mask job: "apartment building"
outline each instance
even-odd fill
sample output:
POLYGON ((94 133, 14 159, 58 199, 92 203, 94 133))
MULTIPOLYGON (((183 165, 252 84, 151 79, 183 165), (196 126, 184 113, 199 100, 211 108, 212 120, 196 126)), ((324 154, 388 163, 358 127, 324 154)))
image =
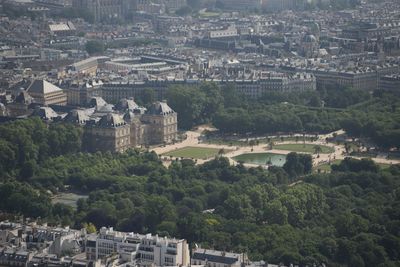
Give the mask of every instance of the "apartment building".
POLYGON ((221 38, 234 37, 238 36, 238 32, 237 28, 233 25, 231 25, 223 29, 209 31, 208 36, 210 38, 221 38))
POLYGON ((108 57, 100 56, 98 57, 90 57, 88 58, 74 63, 67 68, 69 71, 81 74, 90 75, 95 75, 97 70, 98 66, 103 63, 109 59, 108 57))
POLYGON ((123 261, 130 262, 134 262, 136 260, 139 266, 148 266, 152 265, 161 266, 188 266, 190 257, 188 245, 185 239, 167 238, 149 234, 143 235, 132 233, 127 233, 115 231, 111 228, 102 227, 96 240, 96 259, 101 259, 111 255, 114 253, 118 253, 123 261))
POLYGON ((398 94, 400 93, 400 76, 398 75, 387 75, 382 77, 381 77, 379 81, 379 90, 385 91, 386 92, 390 92, 398 94))
POLYGON ((122 98, 139 97, 146 89, 150 88, 154 91, 155 95, 158 99, 165 99, 167 91, 170 86, 180 85, 189 86, 197 86, 204 82, 213 82, 219 85, 233 84, 239 93, 252 98, 258 98, 268 92, 286 92, 297 91, 316 90, 316 78, 314 74, 302 72, 295 73, 289 75, 281 73, 270 73, 263 76, 252 79, 230 79, 226 80, 216 79, 186 79, 164 80, 153 80, 126 82, 113 82, 105 83, 101 88, 101 95, 106 101, 115 102, 122 98))
POLYGON ((249 261, 246 254, 235 253, 229 252, 212 250, 208 249, 197 248, 192 251, 191 264, 194 265, 199 265, 209 267, 238 267, 248 265, 249 261))

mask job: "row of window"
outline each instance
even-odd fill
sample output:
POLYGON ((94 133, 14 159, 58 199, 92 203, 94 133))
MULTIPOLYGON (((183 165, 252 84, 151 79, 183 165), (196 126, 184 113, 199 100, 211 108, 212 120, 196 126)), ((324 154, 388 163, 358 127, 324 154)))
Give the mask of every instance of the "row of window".
POLYGON ((141 259, 153 261, 154 260, 154 256, 153 255, 149 255, 145 254, 142 253, 141 255, 141 259))

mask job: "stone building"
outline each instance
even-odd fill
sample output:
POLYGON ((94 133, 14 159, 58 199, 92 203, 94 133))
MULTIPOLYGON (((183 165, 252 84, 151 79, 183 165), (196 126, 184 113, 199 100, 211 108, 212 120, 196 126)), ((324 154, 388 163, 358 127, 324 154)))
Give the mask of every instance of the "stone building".
POLYGON ((109 107, 113 105, 108 104, 99 97, 92 99, 97 103, 92 109, 82 110, 72 110, 64 119, 77 124, 84 125, 85 141, 88 151, 101 151, 122 152, 132 147, 171 143, 177 140, 177 113, 170 108, 165 102, 155 102, 148 110, 137 105, 133 99, 123 99, 115 106, 115 110, 109 107), (107 112, 103 112, 105 106, 107 106, 107 112))
POLYGON ((26 90, 30 96, 34 99, 34 104, 45 105, 58 105, 65 106, 67 103, 67 96, 62 89, 50 83, 45 80, 34 80, 29 86, 26 90))
POLYGON ((149 144, 155 144, 170 143, 177 139, 177 113, 168 106, 166 102, 155 102, 146 113, 142 116, 142 120, 144 123, 149 125, 149 144))
POLYGON ((16 97, 14 101, 10 103, 8 103, 5 107, 7 110, 6 114, 11 117, 17 117, 30 115, 33 111, 33 99, 26 91, 22 90, 16 97))
POLYGON ((98 122, 92 121, 86 124, 85 131, 85 141, 87 146, 87 150, 92 152, 97 151, 108 152, 106 151, 117 152, 123 152, 131 147, 130 140, 130 126, 124 120, 122 115, 114 113, 110 113, 101 117, 101 118, 98 122))

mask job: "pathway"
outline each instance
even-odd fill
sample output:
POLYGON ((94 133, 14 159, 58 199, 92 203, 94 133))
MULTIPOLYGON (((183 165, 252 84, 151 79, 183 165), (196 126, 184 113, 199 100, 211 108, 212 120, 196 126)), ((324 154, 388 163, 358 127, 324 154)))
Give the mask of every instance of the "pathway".
MULTIPOLYGON (((252 147, 250 146, 234 146, 213 144, 201 143, 199 142, 199 138, 204 129, 209 129, 205 126, 200 126, 194 131, 186 131, 187 139, 181 142, 151 149, 153 151, 160 155, 170 151, 189 146, 194 147, 201 147, 223 149, 229 152, 223 155, 228 158, 231 164, 238 164, 232 158, 241 154, 248 153, 260 153, 265 152, 285 155, 291 152, 287 150, 272 149, 268 149, 268 144, 263 143, 252 147)), ((324 135, 319 135, 319 139, 314 142, 306 142, 306 144, 320 145, 329 146, 334 148, 334 152, 327 154, 320 154, 318 158, 317 154, 312 154, 313 160, 313 166, 317 166, 321 164, 331 162, 337 159, 343 159, 350 156, 345 155, 345 150, 344 146, 331 143, 326 143, 326 137, 333 137, 334 133, 338 134, 343 134, 344 130, 340 130, 324 135)), ((381 158, 373 158, 371 159, 377 163, 390 164, 400 164, 400 160, 392 160, 381 158)), ((210 158, 208 159, 198 159, 196 164, 201 164, 214 158, 210 158)), ((286 141, 282 142, 275 142, 275 145, 280 144, 293 144, 293 141, 286 141)), ((260 166, 255 164, 243 164, 248 167, 255 167, 260 166)), ((167 166, 170 164, 170 159, 162 162, 167 166)), ((358 157, 352 157, 355 158, 361 159, 358 157)), ((300 140, 298 143, 302 143, 300 140)))

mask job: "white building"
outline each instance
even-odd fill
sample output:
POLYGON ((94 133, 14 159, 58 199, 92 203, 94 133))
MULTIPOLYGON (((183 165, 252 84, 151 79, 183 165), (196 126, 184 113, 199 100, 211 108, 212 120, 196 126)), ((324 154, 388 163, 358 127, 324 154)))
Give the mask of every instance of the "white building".
POLYGON ((144 235, 114 231, 113 228, 108 228, 102 227, 96 241, 96 259, 101 259, 114 254, 119 254, 122 261, 127 262, 132 262, 136 261, 139 265, 144 266, 152 265, 161 266, 189 266, 189 249, 186 240, 180 239, 161 237, 157 235, 154 236, 150 234, 144 235))

